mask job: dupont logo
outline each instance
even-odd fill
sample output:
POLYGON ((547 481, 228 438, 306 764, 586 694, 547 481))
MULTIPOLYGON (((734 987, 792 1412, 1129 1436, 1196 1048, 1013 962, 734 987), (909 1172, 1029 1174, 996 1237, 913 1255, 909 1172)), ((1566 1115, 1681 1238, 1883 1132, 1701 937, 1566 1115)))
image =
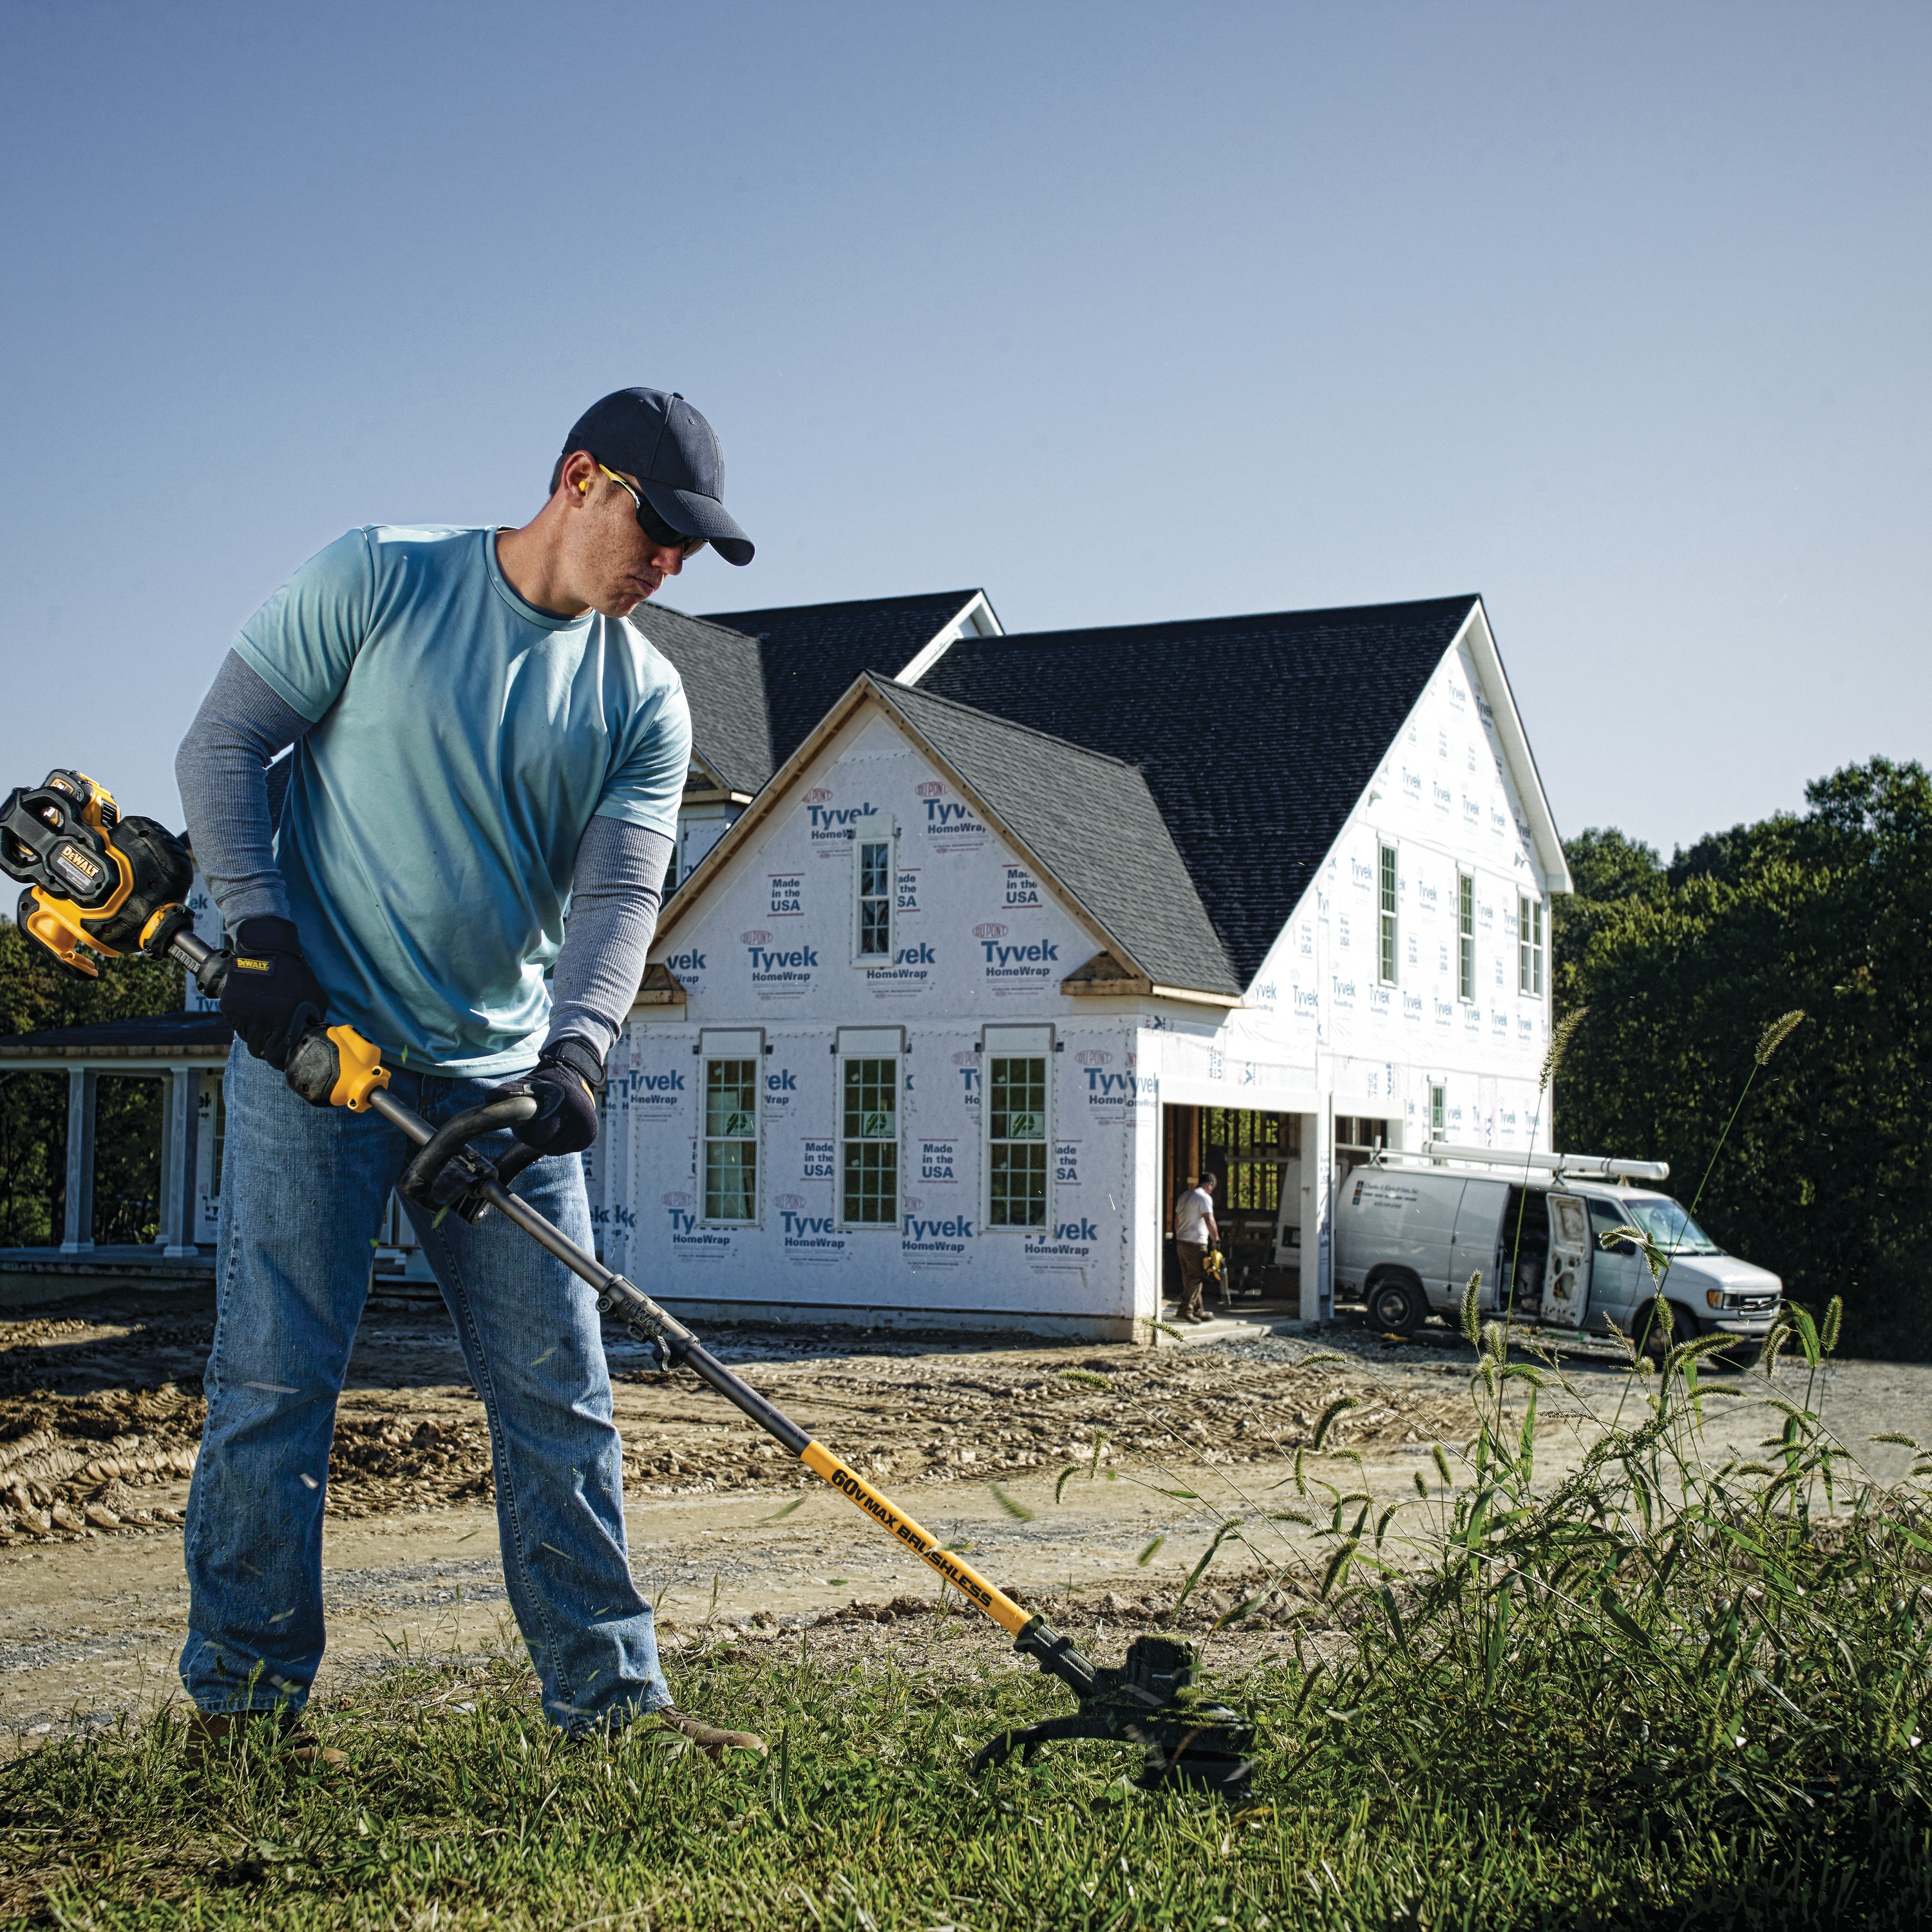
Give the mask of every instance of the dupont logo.
POLYGON ((688 1208, 694 1204, 694 1196, 688 1192, 674 1191, 664 1193, 661 1198, 662 1204, 668 1208, 688 1208))
POLYGON ((821 805, 830 801, 834 795, 830 789, 816 787, 803 794, 802 802, 808 806, 821 805))
POLYGON ((1074 1057, 1077 1064, 1084 1067, 1101 1067, 1111 1064, 1112 1055, 1107 1051, 1098 1048, 1088 1048, 1079 1051, 1074 1057))
POLYGON ((982 941, 998 940, 1005 938, 1010 928, 1004 924, 988 922, 975 926, 973 930, 974 938, 982 941))
POLYGON ((772 938, 771 932, 764 929, 751 929, 741 932, 740 942, 748 946, 764 946, 772 938))
POLYGON ((924 1204, 922 1198, 908 1195, 903 1197, 903 1206, 909 1214, 918 1214, 924 1204))
POLYGON ((927 781, 921 783, 915 788, 916 795, 922 799, 937 799, 945 796, 946 788, 938 781, 927 781))
POLYGON ((784 1211, 796 1211, 803 1208, 806 1204, 804 1197, 793 1192, 782 1193, 775 1197, 775 1204, 784 1211))
POLYGON ((956 1052, 952 1058, 953 1065, 961 1068, 972 1068, 976 1066, 979 1056, 974 1051, 969 1049, 956 1052))

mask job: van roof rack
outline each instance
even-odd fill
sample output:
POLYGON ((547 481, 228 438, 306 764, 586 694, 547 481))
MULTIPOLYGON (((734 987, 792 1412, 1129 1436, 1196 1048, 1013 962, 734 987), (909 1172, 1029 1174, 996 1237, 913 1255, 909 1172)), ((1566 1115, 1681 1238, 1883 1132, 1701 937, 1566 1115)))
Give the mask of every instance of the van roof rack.
POLYGON ((1590 1154, 1526 1152, 1466 1146, 1431 1138, 1415 1150, 1381 1150, 1375 1157, 1380 1164, 1439 1165, 1449 1163, 1521 1173, 1526 1170, 1556 1178, 1596 1179, 1660 1182, 1670 1178, 1668 1162, 1624 1160, 1590 1154))

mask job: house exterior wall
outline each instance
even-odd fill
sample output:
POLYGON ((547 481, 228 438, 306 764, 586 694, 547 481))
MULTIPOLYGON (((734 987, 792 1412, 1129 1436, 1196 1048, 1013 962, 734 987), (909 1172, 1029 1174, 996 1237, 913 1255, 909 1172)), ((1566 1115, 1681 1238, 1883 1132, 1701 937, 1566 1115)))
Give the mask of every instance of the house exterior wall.
POLYGON ((686 1009, 639 1009, 614 1054, 592 1198, 608 1262, 674 1300, 956 1316, 980 1312, 1106 1333, 1126 1328, 1157 1284, 1142 1285, 1123 1208, 1140 1186, 1133 1072, 1138 1027, 1132 1013, 1094 1013, 1058 993, 1058 980, 1099 950, 1099 943, 1000 841, 893 723, 877 712, 811 770, 656 952, 687 989, 686 1009), (984 1190, 982 1028, 1046 1022, 1055 1028, 1050 1065, 1050 1182, 1047 1224, 1040 1229, 988 1227, 984 1190), (840 1028, 900 1028, 900 1213, 892 1226, 844 1226, 839 1196, 840 1028), (699 1146, 706 1028, 763 1028, 757 1223, 716 1226, 704 1214, 699 1146), (854 837, 895 828, 895 956, 890 964, 854 964, 854 837))
POLYGON ((1449 1134, 1501 1147, 1549 1144, 1535 1090, 1550 1017, 1546 947, 1540 996, 1516 991, 1516 895, 1540 890, 1528 833, 1470 662, 1449 653, 1238 1009, 1170 1000, 1071 998, 1058 982, 1100 948, 1098 935, 976 815, 913 739, 876 706, 860 712, 790 790, 653 953, 687 989, 685 1009, 639 1008, 616 1051, 592 1194, 608 1262, 679 1304, 902 1321, 974 1318, 1046 1330, 1144 1337, 1159 1312, 1162 1251, 1159 1132, 1162 1103, 1258 1108, 1304 1116, 1303 1314, 1328 1312, 1328 1221, 1336 1113, 1386 1118, 1411 1145, 1426 1136, 1430 1085, 1444 1087, 1449 1134), (994 1229, 986 1224, 982 1028, 1024 1022, 1052 1024, 1052 1185, 1045 1231, 994 1229), (892 1228, 843 1226, 838 1197, 839 1028, 902 1027, 900 1215, 892 1228), (763 1028, 755 1223, 706 1225, 699 1160, 705 1029, 763 1028), (896 830, 895 960, 889 968, 854 964, 854 833, 896 830), (1397 975, 1390 986, 1378 975, 1379 847, 1396 852, 1397 975), (1474 882, 1476 998, 1458 998, 1455 916, 1458 871, 1474 882))
POLYGON ((1290 1064, 1317 1068, 1316 1086, 1336 1112, 1392 1120, 1411 1147, 1429 1136, 1429 1088, 1443 1087, 1448 1138, 1501 1148, 1547 1148, 1550 1121, 1536 1090, 1552 1020, 1547 904, 1521 802, 1503 759, 1493 718, 1467 656, 1452 650, 1432 678, 1252 984, 1250 1007, 1232 1018, 1231 1036, 1286 1048, 1290 1064), (1527 896, 1543 908, 1544 949, 1540 993, 1518 990, 1518 897, 1527 896), (1384 982, 1380 969, 1380 852, 1387 845, 1396 854, 1397 961, 1394 982, 1384 982), (1458 875, 1473 884, 1474 997, 1459 996, 1458 875))

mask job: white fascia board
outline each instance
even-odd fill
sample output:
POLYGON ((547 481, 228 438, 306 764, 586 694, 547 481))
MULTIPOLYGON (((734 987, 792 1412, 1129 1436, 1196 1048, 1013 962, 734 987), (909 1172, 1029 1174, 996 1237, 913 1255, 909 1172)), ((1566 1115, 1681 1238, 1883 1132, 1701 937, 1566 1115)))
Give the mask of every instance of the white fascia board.
POLYGON ((944 628, 894 675, 896 682, 914 686, 962 636, 998 636, 1005 634, 983 591, 978 591, 944 628))
POLYGON ((1491 704, 1497 730, 1525 810, 1542 872, 1541 887, 1548 894, 1568 894, 1574 890, 1559 832, 1481 600, 1478 598, 1450 648, 1467 647, 1491 704))

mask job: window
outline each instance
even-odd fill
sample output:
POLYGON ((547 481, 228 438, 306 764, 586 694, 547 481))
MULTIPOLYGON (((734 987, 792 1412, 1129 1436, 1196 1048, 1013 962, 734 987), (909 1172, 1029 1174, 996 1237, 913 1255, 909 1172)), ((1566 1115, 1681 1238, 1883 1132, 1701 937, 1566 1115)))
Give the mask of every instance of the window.
POLYGON ((854 1226, 896 1225, 898 1217, 898 1058, 894 1056, 848 1058, 843 1063, 842 1088, 842 1220, 854 1226))
POLYGON ((762 1077, 763 1035, 761 1029, 704 1030, 700 1037, 704 1094, 700 1163, 702 1217, 706 1222, 741 1225, 754 1222, 758 1216, 758 1095, 762 1077))
MULTIPOLYGON (((1300 1153, 1299 1116, 1257 1111, 1208 1108, 1202 1112, 1202 1168, 1221 1175, 1221 1185, 1215 1197, 1217 1211, 1227 1216, 1243 1213, 1274 1215, 1279 1207, 1285 1161, 1300 1153)), ((1337 1116, 1336 1132, 1339 1143, 1348 1144, 1355 1124, 1337 1116)), ((1382 1122, 1368 1124, 1377 1135, 1384 1131, 1382 1122)))
POLYGON ((704 1219, 708 1222, 749 1222, 756 1218, 757 1182, 756 1100, 760 1068, 755 1059, 707 1059, 705 1063, 705 1105, 704 1157, 704 1219))
POLYGON ((1457 934, 1458 940, 1457 984, 1459 1000, 1472 1002, 1474 998, 1475 960, 1474 883, 1472 875, 1459 872, 1457 878, 1457 934))
POLYGON ((1520 895, 1519 900, 1519 992, 1540 997, 1544 992, 1544 908, 1541 899, 1520 895))
POLYGON ((1430 1133, 1432 1139, 1442 1138, 1445 1131, 1446 1089, 1442 1083, 1431 1083, 1429 1088, 1430 1133))
POLYGON ((1394 848, 1385 844, 1379 847, 1379 977, 1384 983, 1394 985, 1398 979, 1398 931, 1396 853, 1394 848))
POLYGON ((992 1226, 1043 1227, 1047 1225, 1048 1165, 1047 1059, 1043 1056, 995 1055, 989 1058, 986 1087, 989 1149, 988 1222, 992 1226))
POLYGON ((667 899, 675 890, 679 881, 679 868, 680 851, 677 838, 675 833, 672 838, 664 874, 661 889, 661 897, 667 899))
POLYGON ((1053 1065, 1055 1029, 1050 1024, 987 1025, 980 1034, 980 1049, 986 1146, 982 1219, 988 1228, 1044 1228, 1052 1225, 1053 1065))
POLYGON ((890 818, 862 824, 855 838, 855 899, 854 962, 868 967, 890 966, 894 958, 893 913, 896 880, 896 831, 890 818))

